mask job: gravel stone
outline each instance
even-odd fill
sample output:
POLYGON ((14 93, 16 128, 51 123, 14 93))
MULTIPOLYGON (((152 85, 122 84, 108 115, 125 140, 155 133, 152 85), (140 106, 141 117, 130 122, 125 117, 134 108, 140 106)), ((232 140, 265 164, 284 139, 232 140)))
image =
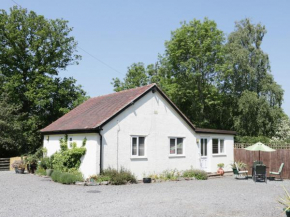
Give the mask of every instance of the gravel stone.
POLYGON ((137 184, 118 186, 113 185, 87 186, 65 185, 51 181, 49 179, 28 174, 15 174, 15 172, 0 172, 0 217, 29 217, 34 216, 55 217, 59 216, 66 217, 99 216, 159 216, 163 217, 177 216, 210 217, 214 216, 229 217, 260 217, 265 216, 270 217, 285 216, 282 212, 282 207, 278 204, 277 199, 284 194, 282 187, 283 186, 290 190, 290 180, 278 181, 268 181, 267 184, 262 182, 255 183, 251 179, 245 180, 237 180, 232 176, 226 176, 222 178, 211 179, 204 181, 187 181, 154 183, 147 185, 141 184, 137 184))

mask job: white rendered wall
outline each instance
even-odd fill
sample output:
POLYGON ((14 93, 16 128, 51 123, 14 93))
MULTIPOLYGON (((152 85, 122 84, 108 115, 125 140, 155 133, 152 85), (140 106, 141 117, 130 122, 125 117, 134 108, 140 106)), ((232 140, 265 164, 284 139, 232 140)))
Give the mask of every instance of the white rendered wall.
POLYGON ((198 138, 207 138, 208 144, 208 149, 207 151, 208 157, 207 161, 208 165, 208 172, 216 172, 218 168, 216 164, 223 163, 224 163, 225 167, 224 168, 225 171, 231 171, 232 169, 230 164, 232 164, 234 160, 234 139, 232 135, 212 134, 198 134, 198 138), (220 154, 213 154, 212 151, 212 139, 223 139, 224 141, 224 153, 220 154))
MULTIPOLYGON (((201 169, 199 144, 195 141, 200 138, 208 138, 208 172, 217 172, 217 163, 224 163, 226 171, 232 170, 229 165, 234 161, 233 152, 233 148, 234 140, 232 135, 196 134, 158 92, 154 93, 150 92, 117 116, 104 126, 101 132, 103 136, 103 169, 110 167, 118 169, 122 167, 131 170, 140 180, 144 174, 160 173, 168 169, 186 170, 192 168, 201 169), (145 158, 131 158, 131 136, 145 136, 145 158), (169 137, 184 137, 183 148, 184 156, 169 156, 169 137), (212 138, 217 138, 224 139, 225 143, 225 155, 212 155, 212 138)), ((80 147, 84 138, 88 138, 86 143, 87 153, 83 158, 80 169, 86 178, 91 175, 99 173, 100 155, 99 134, 75 134, 73 135, 68 135, 68 141, 71 137, 73 142, 77 142, 80 147)), ((59 150, 59 139, 64 137, 64 135, 50 135, 47 142, 47 136, 44 136, 44 147, 47 148, 49 156, 59 150)))
POLYGON ((168 169, 174 169, 183 170, 188 169, 192 166, 196 168, 198 164, 197 154, 198 150, 195 137, 193 131, 158 92, 154 93, 150 92, 103 127, 104 161, 104 168, 111 167, 120 169, 121 166, 132 171, 138 178, 142 178, 144 173, 148 174, 155 173, 160 173, 168 169), (145 136, 145 153, 146 157, 142 158, 131 158, 131 136, 145 136), (169 156, 169 137, 183 137, 184 155, 173 157, 169 156))
MULTIPOLYGON (((84 138, 87 138, 86 146, 86 152, 85 156, 82 157, 81 162, 80 170, 83 174, 85 178, 89 177, 91 175, 98 174, 99 172, 99 159, 100 153, 99 138, 98 134, 91 133, 89 134, 68 134, 68 147, 71 142, 76 142, 78 147, 81 147, 83 142, 84 138), (72 141, 69 141, 71 137, 72 141)), ((49 156, 50 156, 55 153, 55 152, 60 150, 60 146, 59 141, 62 138, 64 138, 64 135, 59 134, 61 135, 46 135, 44 137, 44 146, 47 150, 48 157, 49 156), (48 141, 48 136, 49 136, 49 140, 48 141)))

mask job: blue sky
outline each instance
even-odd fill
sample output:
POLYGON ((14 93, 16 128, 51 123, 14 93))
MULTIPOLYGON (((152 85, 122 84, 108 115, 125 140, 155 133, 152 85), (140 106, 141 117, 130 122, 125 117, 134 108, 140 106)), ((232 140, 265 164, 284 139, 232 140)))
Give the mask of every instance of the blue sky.
MULTIPOLYGON (((170 32, 179 27, 181 21, 189 21, 193 19, 202 19, 206 17, 216 22, 221 30, 228 34, 234 30, 234 22, 245 18, 249 18, 256 23, 260 22, 265 25, 268 31, 263 43, 263 50, 269 54, 273 76, 285 91, 283 107, 285 112, 290 116, 290 86, 289 82, 290 60, 290 15, 289 11, 290 1, 286 0, 273 1, 267 0, 245 0, 241 1, 225 0, 182 0, 176 1, 154 0, 139 1, 127 0, 118 1, 74 0, 51 0, 47 1, 25 0, 14 0, 21 6, 51 19, 62 18, 69 21, 69 25, 74 28, 72 35, 76 38, 80 47, 118 71, 118 73, 95 59, 80 49, 79 52, 83 57, 78 66, 70 66, 66 71, 61 72, 61 76, 73 76, 91 97, 114 92, 111 84, 112 78, 117 77, 123 78, 126 73, 128 66, 135 62, 143 62, 147 64, 156 62, 158 53, 164 53, 164 41, 170 39, 170 32)), ((1 0, 1 8, 7 10, 15 4, 12 0, 1 0)))

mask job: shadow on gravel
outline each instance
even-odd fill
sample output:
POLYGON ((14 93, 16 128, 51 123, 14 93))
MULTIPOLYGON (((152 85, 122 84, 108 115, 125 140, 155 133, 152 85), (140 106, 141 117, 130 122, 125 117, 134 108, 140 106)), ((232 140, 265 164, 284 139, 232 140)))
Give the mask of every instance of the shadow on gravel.
POLYGON ((95 190, 89 190, 91 191, 87 191, 87 193, 101 193, 101 191, 95 190))

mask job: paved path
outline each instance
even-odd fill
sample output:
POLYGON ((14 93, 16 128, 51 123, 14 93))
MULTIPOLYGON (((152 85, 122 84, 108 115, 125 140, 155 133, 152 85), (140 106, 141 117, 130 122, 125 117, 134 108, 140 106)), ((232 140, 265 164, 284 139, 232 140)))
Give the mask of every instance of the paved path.
POLYGON ((88 187, 69 185, 64 185, 52 182, 49 179, 27 174, 22 175, 11 172, 0 172, 0 217, 7 217, 13 216, 17 217, 56 216, 62 217, 87 216, 183 216, 211 217, 213 216, 232 217, 234 216, 241 217, 251 216, 256 217, 265 216, 269 217, 274 216, 284 216, 277 202, 278 197, 283 194, 282 184, 290 190, 290 181, 261 183, 255 183, 250 180, 235 180, 232 176, 228 177, 212 179, 205 181, 189 181, 171 182, 148 184, 138 184, 122 186, 92 186, 88 187))

